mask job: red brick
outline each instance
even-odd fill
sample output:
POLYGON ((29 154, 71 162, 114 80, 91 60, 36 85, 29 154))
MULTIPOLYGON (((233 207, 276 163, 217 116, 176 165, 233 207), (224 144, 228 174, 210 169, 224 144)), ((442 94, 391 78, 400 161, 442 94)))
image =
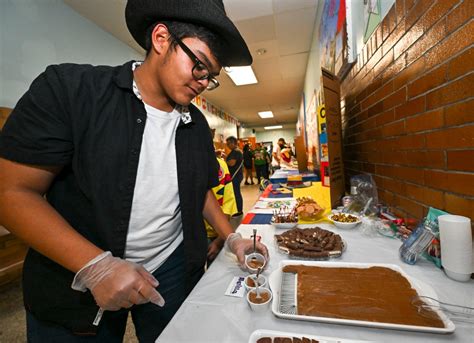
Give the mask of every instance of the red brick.
POLYGON ((432 207, 438 208, 440 209, 445 207, 444 200, 444 192, 438 191, 428 188, 425 187, 423 190, 423 198, 422 202, 426 205, 432 207))
POLYGON ((395 149, 402 150, 409 150, 420 149, 425 148, 425 135, 423 134, 417 134, 415 135, 410 135, 397 137, 397 140, 393 142, 393 146, 395 149))
POLYGON ((385 45, 386 38, 387 39, 390 33, 390 26, 389 19, 391 19, 387 16, 385 16, 382 20, 381 26, 382 28, 382 37, 385 45))
POLYGON ((382 190, 381 190, 378 195, 379 195, 379 200, 380 200, 384 203, 390 205, 390 206, 394 204, 394 193, 382 190))
POLYGON ((399 23, 405 15, 404 0, 396 0, 395 6, 395 10, 396 14, 397 23, 399 23))
POLYGON ((402 71, 405 67, 405 59, 403 55, 402 55, 390 65, 386 68, 386 69, 382 74, 382 79, 387 80, 389 80, 402 71))
POLYGON ((395 118, 398 119, 411 116, 421 112, 425 110, 425 98, 426 97, 422 96, 415 99, 407 101, 407 102, 395 108, 395 118))
MULTIPOLYGON (((440 64, 446 60, 446 56, 454 56, 459 52, 463 50, 472 44, 474 40, 474 21, 471 21, 465 25, 457 31, 449 35, 425 55, 426 63, 426 68, 429 69, 436 65, 440 64)), ((438 25, 437 23, 435 27, 438 25)))
POLYGON ((405 167, 398 167, 396 170, 396 178, 398 178, 405 181, 410 181, 414 183, 423 184, 424 180, 424 170, 419 168, 405 167))
POLYGON ((395 119, 394 110, 395 109, 391 109, 387 111, 380 114, 375 117, 377 127, 378 126, 380 126, 392 121, 395 119))
MULTIPOLYGON (((409 49, 406 56, 407 64, 409 64, 418 59, 424 55, 426 51, 430 49, 437 44, 446 37, 445 32, 446 19, 444 18, 437 23, 427 32, 414 44, 409 49)), ((431 67, 442 62, 440 60, 439 62, 431 65, 431 67)), ((443 56, 446 57, 446 55, 443 56)))
POLYGON ((441 18, 455 5, 460 1, 458 0, 438 0, 425 14, 422 19, 423 23, 424 31, 426 31, 436 22, 441 18))
POLYGON ((405 165, 407 164, 406 159, 406 152, 400 151, 390 151, 392 152, 387 152, 383 153, 383 162, 386 163, 394 165, 405 165))
POLYGON ((395 196, 395 206, 402 208, 410 217, 418 218, 422 218, 423 216, 423 210, 424 210, 423 206, 407 198, 400 196, 395 196))
POLYGON ((474 122, 474 99, 470 99, 472 100, 460 102, 448 107, 445 107, 445 122, 447 126, 451 126, 474 122))
POLYGON ((420 131, 430 130, 443 127, 444 125, 444 116, 443 109, 438 109, 433 111, 424 113, 423 114, 412 117, 406 119, 406 129, 407 133, 419 132, 420 131))
POLYGON ((445 151, 407 151, 405 156, 407 164, 412 166, 430 168, 443 169, 446 167, 445 158, 445 151))
POLYGON ((387 54, 393 47, 403 36, 405 33, 405 25, 404 23, 405 19, 403 19, 399 24, 394 31, 391 32, 385 41, 381 48, 382 54, 383 55, 387 54))
POLYGON ((418 21, 413 27, 411 27, 395 45, 393 49, 394 51, 394 58, 396 59, 402 54, 415 42, 422 36, 424 31, 423 29, 423 25, 422 21, 418 21))
POLYGON ((415 4, 416 0, 405 0, 405 14, 409 13, 410 10, 414 4, 415 4))
POLYGON ((406 192, 406 196, 411 199, 414 199, 418 201, 423 202, 423 190, 426 187, 418 185, 409 183, 406 183, 405 188, 406 192))
POLYGON ((394 32, 393 31, 397 26, 396 15, 395 11, 395 7, 393 6, 392 6, 386 15, 389 18, 390 32, 394 32))
POLYGON ((448 173, 440 171, 429 170, 425 170, 424 177, 424 182, 425 186, 437 189, 449 190, 448 173))
POLYGON ((402 87, 404 88, 401 88, 397 91, 393 93, 389 96, 383 100, 383 110, 387 110, 398 105, 403 104, 406 100, 406 87, 402 87))
POLYGON ((474 70, 474 47, 471 47, 460 55, 450 61, 449 63, 447 75, 449 80, 455 79, 459 76, 466 74, 474 70))
POLYGON ((382 57, 382 49, 379 49, 373 53, 370 57, 366 65, 366 67, 370 70, 372 70, 377 63, 379 62, 382 57))
POLYGON ((454 194, 445 193, 444 199, 445 207, 444 209, 448 212, 452 214, 461 215, 465 216, 470 217, 472 222, 474 222, 474 198, 467 198, 458 196, 454 194))
POLYGON ((377 48, 377 49, 381 47, 379 46, 382 46, 383 39, 382 32, 382 27, 380 24, 375 31, 374 35, 376 36, 377 48))
POLYGON ((427 110, 439 107, 440 106, 445 105, 456 102, 463 99, 474 96, 474 72, 462 78, 452 82, 427 94, 426 97, 426 106, 427 110))
POLYGON ((419 77, 424 72, 425 68, 425 64, 423 58, 420 58, 420 59, 410 65, 401 72, 400 72, 398 76, 396 76, 393 82, 394 87, 394 91, 404 86, 412 80, 413 80, 419 77))
POLYGON ((447 79, 446 74, 447 68, 447 64, 444 64, 439 67, 429 72, 415 81, 408 85, 408 99, 431 90, 444 83, 447 79))
POLYGON ((383 104, 382 101, 381 101, 376 104, 368 109, 368 116, 371 117, 378 114, 382 112, 383 108, 383 104))
POLYGON ((449 170, 454 170, 463 171, 474 172, 474 150, 458 150, 454 151, 447 151, 447 166, 449 170))
POLYGON ((406 27, 407 31, 413 24, 419 20, 432 4, 432 0, 418 0, 413 8, 410 9, 406 16, 406 27))
POLYGON ((397 136, 401 135, 405 133, 405 124, 403 120, 397 122, 391 123, 381 128, 381 132, 383 136, 384 137, 388 137, 397 136))
POLYGON ((464 0, 460 5, 455 8, 452 12, 448 14, 447 19, 447 33, 453 32, 455 30, 467 21, 472 18, 474 11, 474 2, 471 0, 464 0))
POLYGON ((406 185, 406 183, 402 181, 390 178, 385 178, 382 185, 381 185, 384 189, 398 194, 405 195, 406 193, 405 189, 406 185))
POLYGON ((437 208, 444 208, 444 193, 440 191, 435 190, 422 186, 411 184, 406 184, 406 196, 419 202, 425 205, 437 208))
POLYGON ((474 196, 474 173, 465 173, 443 172, 438 171, 426 170, 425 173, 425 185, 426 185, 432 188, 444 190, 450 192, 461 194, 461 195, 474 196))
POLYGON ((393 53, 393 49, 392 49, 375 65, 374 70, 374 75, 377 77, 393 62, 394 58, 393 53))
POLYGON ((467 126, 451 128, 430 133, 426 134, 426 147, 430 149, 438 149, 461 148, 469 148, 474 147, 474 125, 467 126))

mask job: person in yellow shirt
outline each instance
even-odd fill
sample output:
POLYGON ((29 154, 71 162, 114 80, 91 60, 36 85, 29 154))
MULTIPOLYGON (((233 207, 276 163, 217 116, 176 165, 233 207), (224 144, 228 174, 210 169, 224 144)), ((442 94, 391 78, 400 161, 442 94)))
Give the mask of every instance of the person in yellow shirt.
MULTIPOLYGON (((219 183, 216 187, 212 188, 212 190, 223 212, 229 218, 238 212, 234 192, 231 176, 226 162, 222 158, 216 157, 219 164, 219 169, 218 173, 219 183)), ((208 250, 207 254, 208 266, 210 265, 224 245, 224 240, 218 236, 217 232, 205 220, 206 229, 208 240, 208 250)))

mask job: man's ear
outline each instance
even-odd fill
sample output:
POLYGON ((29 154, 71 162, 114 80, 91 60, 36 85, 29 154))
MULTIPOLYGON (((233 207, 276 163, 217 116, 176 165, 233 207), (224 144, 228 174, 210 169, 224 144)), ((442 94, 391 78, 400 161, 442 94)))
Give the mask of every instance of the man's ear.
POLYGON ((167 50, 169 47, 169 40, 170 34, 167 27, 163 24, 159 23, 154 28, 151 35, 152 45, 152 50, 154 50, 158 55, 162 55, 166 54, 167 50))

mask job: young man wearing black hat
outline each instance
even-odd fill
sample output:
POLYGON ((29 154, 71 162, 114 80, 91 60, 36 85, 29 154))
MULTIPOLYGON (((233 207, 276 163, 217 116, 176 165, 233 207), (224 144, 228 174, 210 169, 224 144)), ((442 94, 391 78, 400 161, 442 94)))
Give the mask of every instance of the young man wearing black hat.
MULTIPOLYGON (((130 310, 140 342, 151 342, 156 339, 202 274, 206 258, 207 240, 202 218, 207 220, 226 241, 227 246, 243 264, 244 254, 252 249, 252 242, 233 232, 210 189, 217 184, 217 169, 213 146, 206 119, 189 101, 206 89, 211 90, 219 85, 216 77, 222 66, 247 65, 253 62, 246 44, 226 14, 221 0, 129 0, 126 9, 126 21, 131 34, 148 53, 144 63, 129 62, 119 67, 97 67, 68 64, 49 66, 33 83, 14 109, 0 137, 0 216, 2 224, 31 246, 24 264, 23 284, 29 342, 121 342, 130 310)), ((267 248, 259 243, 258 249, 267 256, 267 248)))

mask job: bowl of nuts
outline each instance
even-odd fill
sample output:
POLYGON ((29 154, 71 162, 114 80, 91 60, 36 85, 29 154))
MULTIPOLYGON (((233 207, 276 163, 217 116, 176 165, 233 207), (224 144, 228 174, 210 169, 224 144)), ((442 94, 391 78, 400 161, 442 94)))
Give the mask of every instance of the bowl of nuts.
POLYGON ((329 214, 328 219, 332 221, 336 227, 344 229, 351 229, 355 227, 359 224, 361 223, 361 218, 358 216, 353 214, 343 213, 334 213, 330 215, 329 214))

